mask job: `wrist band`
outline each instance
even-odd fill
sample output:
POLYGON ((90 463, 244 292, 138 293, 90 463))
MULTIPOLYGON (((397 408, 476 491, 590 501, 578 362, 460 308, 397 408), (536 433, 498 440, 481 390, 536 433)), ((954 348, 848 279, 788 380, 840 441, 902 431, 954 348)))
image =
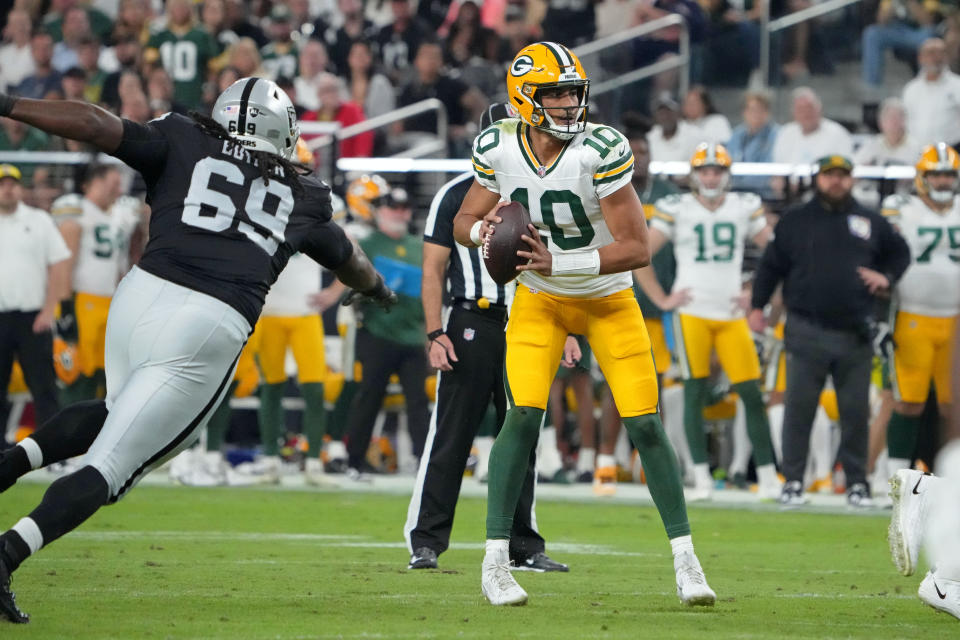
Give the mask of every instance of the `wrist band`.
POLYGON ((470 231, 470 239, 472 243, 476 246, 482 245, 481 232, 483 221, 479 220, 475 222, 470 231))
POLYGON ((578 275, 595 275, 599 274, 600 264, 599 250, 594 250, 589 252, 567 253, 554 253, 552 256, 552 262, 551 275, 555 276, 578 275))
POLYGON ((9 115, 12 111, 13 107, 17 100, 17 97, 0 94, 0 115, 5 117, 9 115))
POLYGON ((431 343, 437 340, 441 336, 445 333, 443 329, 437 329, 427 334, 427 337, 431 343))

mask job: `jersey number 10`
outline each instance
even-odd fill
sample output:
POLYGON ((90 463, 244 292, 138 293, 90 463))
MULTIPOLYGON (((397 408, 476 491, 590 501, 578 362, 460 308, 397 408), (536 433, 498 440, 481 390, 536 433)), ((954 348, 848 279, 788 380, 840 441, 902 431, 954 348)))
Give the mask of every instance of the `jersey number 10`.
MULTIPOLYGON (((232 227, 238 211, 229 195, 210 187, 211 177, 215 175, 240 188, 245 188, 245 178, 239 166, 226 161, 209 157, 200 161, 194 168, 182 215, 182 221, 189 225, 214 232, 224 231, 232 227)), ((292 190, 289 186, 273 179, 266 185, 261 178, 255 178, 249 185, 243 210, 249 222, 241 220, 237 222, 237 229, 271 256, 275 253, 279 245, 285 239, 284 232, 294 205, 292 190)))

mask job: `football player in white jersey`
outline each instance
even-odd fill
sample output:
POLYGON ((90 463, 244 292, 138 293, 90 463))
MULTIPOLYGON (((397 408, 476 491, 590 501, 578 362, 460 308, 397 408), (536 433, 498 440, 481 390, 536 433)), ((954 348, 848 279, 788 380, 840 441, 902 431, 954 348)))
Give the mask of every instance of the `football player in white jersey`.
POLYGON ((112 297, 121 278, 131 266, 130 250, 141 241, 140 202, 133 198, 122 198, 123 177, 119 165, 93 165, 83 178, 83 194, 69 194, 56 199, 51 208, 51 212, 74 256, 71 266, 71 279, 74 299, 62 305, 61 317, 65 319, 74 314, 77 332, 77 354, 80 376, 65 392, 71 402, 94 399, 98 384, 103 384, 104 355, 107 315, 112 297))
POLYGON ((651 493, 673 547, 678 596, 685 605, 712 605, 715 601, 693 549, 677 461, 658 414, 658 388, 650 341, 632 289, 631 270, 649 263, 650 254, 643 208, 631 183, 633 159, 628 142, 611 127, 586 123, 589 81, 577 57, 560 43, 540 42, 525 47, 516 56, 507 73, 508 100, 521 117, 501 120, 481 132, 473 144, 474 180, 453 223, 455 239, 466 246, 479 246, 493 230, 503 201, 519 201, 529 210, 533 223, 524 239, 530 249, 517 255, 530 261, 519 267, 519 283, 507 327, 506 374, 508 413, 489 457, 487 539, 481 579, 482 591, 493 605, 525 604, 528 595, 511 576, 508 549, 512 521, 531 451, 536 445, 549 391, 568 333, 586 336, 607 379, 626 429, 639 449, 651 493))
POLYGON ((897 287, 895 296, 896 314, 893 329, 894 349, 890 371, 895 403, 887 431, 890 477, 899 469, 909 468, 915 452, 922 413, 933 381, 942 416, 949 416, 951 400, 950 375, 950 358, 957 317, 960 312, 960 198, 957 194, 960 169, 960 155, 945 142, 925 147, 916 165, 916 195, 891 195, 883 202, 882 212, 900 232, 910 246, 912 261, 897 287))
POLYGON ((762 248, 771 234, 760 198, 755 194, 728 191, 732 158, 722 144, 702 143, 691 158, 691 193, 669 196, 658 201, 651 221, 650 240, 651 252, 656 253, 667 241, 672 241, 677 264, 677 274, 672 294, 666 295, 651 268, 637 270, 636 276, 644 291, 653 302, 665 310, 675 309, 674 326, 678 355, 684 377, 684 425, 694 464, 695 490, 691 498, 710 499, 712 486, 703 423, 703 410, 707 397, 711 353, 715 350, 722 366, 745 407, 748 434, 753 445, 761 498, 778 499, 780 492, 772 451, 768 421, 759 383, 761 372, 755 346, 743 313, 737 302, 741 292, 741 273, 745 243, 750 238, 762 248))

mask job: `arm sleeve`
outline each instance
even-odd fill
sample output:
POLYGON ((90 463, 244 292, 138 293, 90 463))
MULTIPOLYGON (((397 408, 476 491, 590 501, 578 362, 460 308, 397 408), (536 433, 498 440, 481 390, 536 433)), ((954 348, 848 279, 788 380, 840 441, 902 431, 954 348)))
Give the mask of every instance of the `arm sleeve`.
POLYGON ((909 247, 905 240, 894 228, 887 219, 881 218, 878 223, 881 230, 881 242, 880 255, 882 263, 882 271, 890 281, 892 287, 903 275, 910 264, 911 256, 909 247))
POLYGON ((757 268, 753 284, 751 306, 762 309, 769 301, 773 294, 777 285, 785 276, 789 269, 790 261, 785 245, 786 239, 790 233, 784 232, 783 225, 784 219, 776 225, 774 238, 768 243, 757 268))
POLYGON ((352 255, 354 250, 352 242, 346 236, 341 227, 330 219, 316 226, 300 247, 301 251, 322 266, 332 271, 342 266, 352 255))
POLYGON ((154 182, 164 167, 169 147, 167 139, 156 120, 143 124, 123 119, 123 138, 120 145, 112 154, 116 157, 141 173, 148 184, 154 182))

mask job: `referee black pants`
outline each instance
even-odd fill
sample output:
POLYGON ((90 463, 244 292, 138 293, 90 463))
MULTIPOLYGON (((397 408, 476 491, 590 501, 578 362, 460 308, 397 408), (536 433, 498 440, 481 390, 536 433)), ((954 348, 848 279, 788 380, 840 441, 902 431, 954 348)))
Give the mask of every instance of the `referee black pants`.
POLYGON ((428 404, 425 389, 427 366, 423 345, 409 346, 381 338, 361 329, 357 333, 356 346, 356 358, 362 365, 362 378, 352 405, 347 436, 348 465, 353 468, 362 470, 378 413, 382 406, 391 374, 397 373, 405 400, 408 426, 413 448, 413 454, 419 458, 422 454, 427 430, 428 404))
POLYGON ((57 395, 56 379, 53 362, 53 338, 50 330, 39 333, 33 333, 33 324, 38 312, 10 311, 12 312, 0 312, 0 445, 7 418, 7 391, 10 380, 14 358, 18 360, 23 371, 25 381, 33 399, 38 427, 43 424, 60 410, 57 395))
MULTIPOLYGON (((506 401, 503 376, 505 353, 504 311, 472 311, 455 305, 446 325, 446 334, 451 339, 458 361, 453 363, 453 371, 438 373, 437 401, 430 423, 423 458, 414 488, 404 532, 411 552, 426 546, 439 554, 447 549, 466 462, 473 442, 490 402, 495 403, 497 431, 501 428, 506 412, 506 401)), ((521 560, 544 550, 544 541, 535 528, 534 501, 536 457, 533 450, 515 516, 510 543, 510 557, 521 560)))
POLYGON ((810 432, 827 374, 831 376, 836 391, 841 429, 841 439, 838 457, 844 471, 848 488, 857 483, 865 483, 868 451, 869 390, 873 353, 872 345, 858 332, 825 328, 789 312, 785 328, 786 368, 786 384, 783 435, 783 471, 786 481, 803 481, 809 449, 810 432))

